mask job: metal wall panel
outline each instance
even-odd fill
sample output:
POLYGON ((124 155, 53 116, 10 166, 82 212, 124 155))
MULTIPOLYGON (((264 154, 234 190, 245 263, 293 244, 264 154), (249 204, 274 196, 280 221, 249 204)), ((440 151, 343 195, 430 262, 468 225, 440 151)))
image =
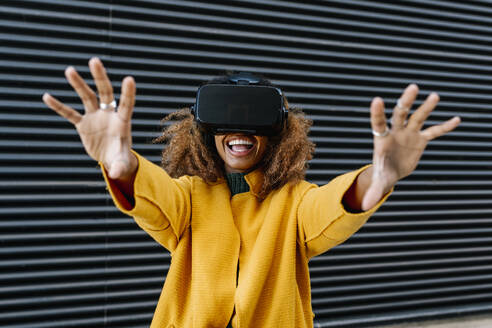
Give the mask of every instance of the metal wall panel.
POLYGON ((159 120, 167 113, 192 103, 198 84, 228 69, 264 73, 286 92, 291 104, 302 107, 314 121, 311 137, 318 146, 308 172, 308 180, 322 185, 337 175, 370 162, 372 142, 367 109, 373 96, 382 96, 390 109, 407 83, 416 82, 422 89, 417 104, 433 90, 442 96, 439 107, 429 120, 430 125, 459 114, 463 120, 458 130, 430 144, 416 172, 398 184, 396 191, 378 213, 353 238, 311 262, 313 305, 317 327, 374 327, 380 324, 492 311, 492 133, 492 23, 492 1, 314 1, 173 1, 169 0, 113 1, 2 0, 0 10, 0 327, 148 327, 170 262, 169 255, 134 224, 133 220, 119 213, 108 196, 99 169, 85 154, 74 128, 45 107, 40 98, 46 90, 81 111, 77 96, 68 86, 62 73, 66 66, 73 65, 89 79, 87 60, 98 55, 108 68, 117 93, 123 76, 132 74, 137 82, 138 95, 133 124, 134 148, 154 162, 159 162, 161 146, 150 143, 160 132, 159 120))

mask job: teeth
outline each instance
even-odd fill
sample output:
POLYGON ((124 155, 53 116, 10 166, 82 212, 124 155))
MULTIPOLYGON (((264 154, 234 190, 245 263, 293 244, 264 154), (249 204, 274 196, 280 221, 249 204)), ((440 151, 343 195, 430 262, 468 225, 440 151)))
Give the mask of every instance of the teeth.
POLYGON ((228 142, 229 147, 230 146, 237 145, 253 145, 253 143, 251 141, 242 139, 235 139, 228 142))

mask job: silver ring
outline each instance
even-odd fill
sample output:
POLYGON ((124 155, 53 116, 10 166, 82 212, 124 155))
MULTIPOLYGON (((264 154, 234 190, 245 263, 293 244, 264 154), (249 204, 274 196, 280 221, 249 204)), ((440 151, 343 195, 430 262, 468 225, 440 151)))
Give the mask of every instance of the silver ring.
POLYGON ((385 131, 381 133, 374 130, 372 130, 372 134, 377 137, 383 137, 387 136, 390 132, 390 131, 387 125, 386 126, 385 131))
POLYGON ((100 103, 100 109, 104 110, 108 110, 113 111, 115 110, 117 105, 115 100, 114 100, 108 104, 104 103, 100 103))
POLYGON ((406 112, 409 112, 410 111, 410 107, 403 107, 401 101, 400 97, 397 102, 396 107, 397 108, 400 110, 402 110, 406 112))

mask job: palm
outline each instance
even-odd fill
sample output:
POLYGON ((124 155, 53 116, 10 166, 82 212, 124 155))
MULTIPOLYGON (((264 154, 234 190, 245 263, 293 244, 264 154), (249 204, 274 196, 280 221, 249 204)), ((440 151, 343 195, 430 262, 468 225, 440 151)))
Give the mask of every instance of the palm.
POLYGON ((131 128, 130 121, 123 121, 116 112, 111 112, 104 110, 99 110, 94 112, 85 114, 80 122, 76 124, 76 127, 87 153, 94 159, 105 164, 108 168, 114 159, 123 158, 127 159, 131 148, 131 128))
POLYGON ((378 166, 382 165, 381 169, 388 183, 394 182, 409 175, 416 167, 428 142, 425 138, 420 135, 420 132, 410 131, 396 131, 384 138, 377 138, 374 142, 374 154, 373 158, 374 164, 378 166), (380 159, 384 159, 382 163, 380 159))

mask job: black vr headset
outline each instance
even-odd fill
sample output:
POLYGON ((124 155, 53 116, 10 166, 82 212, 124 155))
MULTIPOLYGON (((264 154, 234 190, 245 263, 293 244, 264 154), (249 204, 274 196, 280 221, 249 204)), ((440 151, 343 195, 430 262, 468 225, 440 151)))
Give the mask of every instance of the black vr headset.
POLYGON ((272 86, 259 85, 261 78, 249 73, 240 73, 229 77, 225 84, 207 84, 200 87, 197 92, 196 102, 191 108, 196 121, 210 134, 241 133, 270 136, 279 134, 284 127, 288 113, 284 105, 284 100, 281 90, 272 86))

